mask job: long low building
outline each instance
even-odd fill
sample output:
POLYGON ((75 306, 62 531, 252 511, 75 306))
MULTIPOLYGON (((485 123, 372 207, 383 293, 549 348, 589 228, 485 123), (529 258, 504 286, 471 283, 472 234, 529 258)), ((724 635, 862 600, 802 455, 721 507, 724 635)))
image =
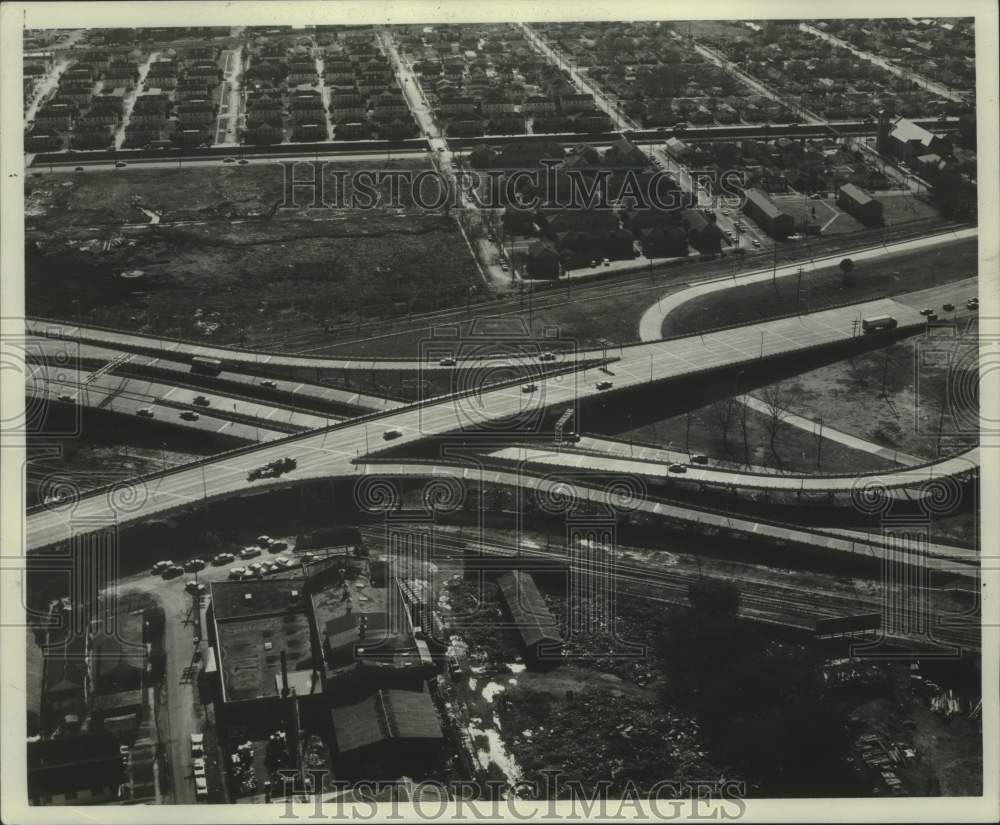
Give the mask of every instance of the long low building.
POLYGON ((872 226, 879 225, 883 222, 883 206, 881 202, 873 198, 868 192, 852 183, 848 183, 840 187, 838 191, 837 202, 838 206, 864 224, 872 226))
POLYGON ((525 572, 518 570, 502 574, 497 581, 502 600, 515 625, 522 644, 529 659, 536 664, 556 664, 561 661, 563 640, 556 620, 547 605, 532 576, 525 572))
POLYGON ((769 235, 774 238, 779 239, 786 237, 794 232, 795 226, 793 217, 782 211, 766 193, 756 188, 750 188, 745 191, 745 202, 742 211, 769 235))

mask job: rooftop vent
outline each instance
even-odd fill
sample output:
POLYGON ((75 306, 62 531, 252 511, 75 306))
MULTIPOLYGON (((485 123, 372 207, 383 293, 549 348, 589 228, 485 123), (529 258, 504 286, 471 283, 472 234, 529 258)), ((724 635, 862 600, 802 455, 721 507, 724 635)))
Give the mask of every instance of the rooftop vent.
POLYGON ((252 593, 248 592, 244 594, 244 597, 245 601, 251 601, 252 599, 252 593))
POLYGON ((269 641, 265 641, 263 646, 265 651, 269 651, 273 648, 273 644, 269 641))

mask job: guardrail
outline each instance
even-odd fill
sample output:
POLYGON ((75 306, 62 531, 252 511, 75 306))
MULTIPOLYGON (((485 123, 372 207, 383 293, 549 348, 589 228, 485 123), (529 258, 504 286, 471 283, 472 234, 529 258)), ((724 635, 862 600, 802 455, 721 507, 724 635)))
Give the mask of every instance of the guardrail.
MULTIPOLYGON (((410 411, 418 410, 449 400, 456 400, 480 394, 485 390, 480 386, 461 391, 419 400, 403 408, 376 411, 320 428, 308 430, 270 441, 265 444, 249 444, 162 470, 131 477, 126 480, 107 484, 85 491, 77 501, 98 496, 127 484, 143 483, 179 474, 206 465, 255 452, 295 443, 299 441, 394 416, 410 411)), ((488 392, 522 384, 525 379, 521 377, 488 385, 488 392)), ((47 510, 51 506, 41 503, 26 508, 26 514, 30 515, 47 510)), ((551 375, 571 373, 575 370, 571 367, 561 370, 553 370, 551 375)))
MULTIPOLYGON (((688 503, 669 499, 647 496, 645 500, 650 502, 679 507, 697 513, 704 513, 731 521, 735 520, 761 524, 802 534, 817 535, 854 545, 882 546, 884 537, 866 534, 866 538, 858 537, 846 537, 835 529, 825 530, 758 516, 741 516, 722 509, 709 507, 700 504, 695 506, 688 503)), ((508 468, 492 466, 500 461, 484 456, 482 465, 471 465, 452 460, 430 459, 408 459, 404 461, 379 458, 369 458, 360 463, 370 466, 428 466, 429 469, 440 466, 447 466, 469 471, 493 471, 515 475, 508 468)), ((599 489, 572 478, 568 483, 589 490, 599 489)), ((528 478, 543 479, 550 476, 537 473, 523 473, 528 478)), ((955 547, 956 550, 966 551, 967 548, 955 547)), ((406 477, 405 473, 398 477, 406 477)), ((665 514, 664 518, 672 518, 665 514)))

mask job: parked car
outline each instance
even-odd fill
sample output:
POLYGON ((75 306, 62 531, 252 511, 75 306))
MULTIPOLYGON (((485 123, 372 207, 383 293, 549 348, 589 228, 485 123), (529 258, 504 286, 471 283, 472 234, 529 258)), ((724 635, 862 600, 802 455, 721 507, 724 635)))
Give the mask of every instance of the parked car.
POLYGON ((170 579, 175 578, 183 574, 184 570, 180 565, 173 564, 162 571, 162 577, 165 579, 170 579))
POLYGON ((402 436, 402 432, 398 429, 389 429, 384 432, 383 437, 384 440, 388 441, 396 439, 402 436))
POLYGON ((752 239, 751 242, 753 246, 753 247, 758 248, 761 246, 760 242, 756 239, 752 239))
POLYGON ((292 564, 291 560, 286 557, 279 557, 273 561, 274 567, 277 569, 286 569, 291 568, 292 564))
POLYGON ((949 312, 954 311, 955 307, 954 304, 950 303, 945 303, 943 306, 943 310, 947 312, 949 312))
POLYGON ((138 417, 151 418, 155 417, 153 411, 149 408, 141 408, 137 410, 138 417))
POLYGON ((611 381, 603 380, 598 382, 595 385, 598 390, 605 390, 610 389, 613 385, 611 381))
POLYGON ((59 401, 65 403, 75 403, 75 397, 69 394, 61 394, 57 397, 59 401))
POLYGON ((196 800, 206 800, 208 796, 207 778, 196 776, 194 782, 195 780, 196 800))
POLYGON ((220 553, 213 557, 212 561, 213 565, 221 565, 229 563, 235 560, 235 555, 231 553, 226 552, 224 553, 220 553))
POLYGON ((979 300, 977 297, 969 298, 966 304, 967 308, 973 311, 978 310, 979 304, 979 300))
POLYGON ((272 542, 270 535, 262 534, 256 537, 256 543, 262 547, 268 547, 272 542))
POLYGON ((305 564, 313 562, 316 558, 316 554, 309 552, 304 552, 300 557, 302 563, 305 564))
POLYGON ((814 193, 809 196, 811 200, 820 200, 822 199, 822 195, 818 193, 814 193))
POLYGON ((679 464, 671 464, 668 469, 671 473, 683 474, 686 473, 686 466, 679 464))
POLYGON ((926 307, 920 310, 920 314, 923 316, 929 316, 933 314, 934 310, 926 307))
POLYGON ((253 558, 261 554, 261 550, 259 547, 251 546, 246 546, 240 553, 240 558, 244 559, 248 559, 253 558))
POLYGON ((169 560, 161 560, 154 563, 152 570, 153 574, 158 574, 162 573, 165 569, 172 566, 173 562, 169 560))
POLYGON ((448 656, 448 669, 450 676, 453 681, 457 681, 461 677, 462 673, 461 665, 455 656, 448 656))
POLYGON ((198 413, 189 410, 181 412, 180 416, 183 420, 192 421, 197 421, 200 417, 198 413))
POLYGON ((192 733, 190 736, 191 753, 193 758, 204 758, 204 734, 198 733, 192 733))
POLYGON ((239 580, 243 578, 247 570, 243 567, 235 567, 230 569, 228 576, 229 580, 239 580))
POLYGON ((609 267, 611 262, 609 258, 604 258, 602 262, 604 267, 609 267))
POLYGON ((209 399, 202 395, 197 395, 193 400, 193 404, 203 407, 209 407, 211 403, 209 399))
POLYGON ((708 464, 708 456, 701 454, 696 454, 691 456, 691 463, 695 464, 699 464, 703 465, 708 464))
POLYGON ((286 542, 280 541, 272 540, 268 546, 268 550, 273 553, 282 551, 286 550, 288 546, 286 542))
POLYGON ((185 590, 192 595, 199 595, 205 593, 207 590, 207 586, 203 583, 197 582, 190 580, 185 583, 185 590))
POLYGON ((186 572, 193 572, 203 570, 206 566, 206 562, 199 558, 193 558, 184 563, 184 568, 186 572))
POLYGON ((450 356, 439 359, 439 366, 456 366, 456 359, 450 356))

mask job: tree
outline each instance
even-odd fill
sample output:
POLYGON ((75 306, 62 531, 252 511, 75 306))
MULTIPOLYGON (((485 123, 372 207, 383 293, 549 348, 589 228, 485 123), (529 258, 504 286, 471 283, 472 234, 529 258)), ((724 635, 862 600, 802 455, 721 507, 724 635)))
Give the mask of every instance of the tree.
POLYGON ((748 468, 751 464, 750 460, 749 441, 749 407, 747 403, 739 402, 739 423, 741 432, 744 454, 744 463, 748 468))
POLYGON ((786 415, 783 405, 784 396, 783 389, 779 383, 763 389, 762 399, 766 407, 765 427, 769 438, 769 446, 771 454, 780 466, 781 460, 776 450, 777 439, 786 415))
POLYGON ((719 430, 724 449, 729 453, 728 435, 732 424, 735 402, 730 398, 718 400, 710 405, 709 410, 711 418, 719 430))
POLYGON ((850 285, 854 283, 851 274, 855 267, 851 258, 845 258, 840 262, 839 267, 842 273, 845 285, 850 285))
POLYGON ((690 583, 687 589, 687 597, 693 609, 700 612, 719 614, 735 617, 738 613, 740 604, 740 593, 736 586, 730 582, 725 580, 708 578, 700 578, 690 583))

